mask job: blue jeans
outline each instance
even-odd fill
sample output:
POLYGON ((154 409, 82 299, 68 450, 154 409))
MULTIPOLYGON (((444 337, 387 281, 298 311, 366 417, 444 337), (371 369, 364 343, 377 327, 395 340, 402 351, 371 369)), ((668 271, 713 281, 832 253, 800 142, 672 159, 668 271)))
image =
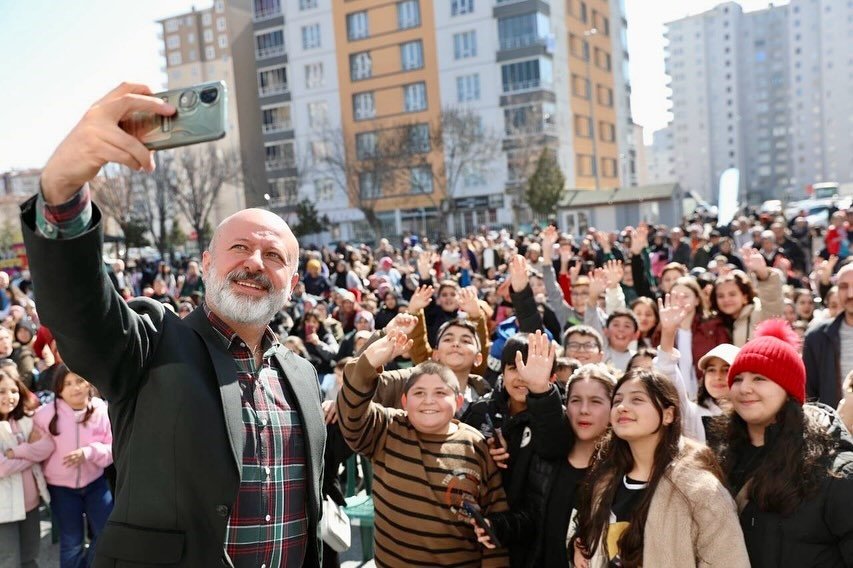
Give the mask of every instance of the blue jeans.
POLYGON ((85 487, 77 489, 48 485, 51 498, 51 508, 59 524, 60 534, 60 568, 82 568, 91 566, 94 556, 96 540, 104 527, 113 507, 113 498, 105 478, 103 475, 85 487), (88 552, 85 547, 86 521, 83 516, 85 512, 91 532, 91 540, 88 552))

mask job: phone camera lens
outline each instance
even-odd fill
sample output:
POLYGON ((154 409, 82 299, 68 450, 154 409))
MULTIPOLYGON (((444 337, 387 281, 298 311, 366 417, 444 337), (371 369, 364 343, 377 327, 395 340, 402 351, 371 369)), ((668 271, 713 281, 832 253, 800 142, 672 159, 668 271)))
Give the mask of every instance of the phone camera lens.
POLYGON ((214 88, 207 88, 202 91, 200 97, 202 103, 207 104, 212 104, 217 100, 218 96, 218 89, 214 88))
POLYGON ((198 95, 193 91, 186 91, 181 94, 179 98, 179 107, 183 109, 190 109, 196 105, 198 100, 198 95))

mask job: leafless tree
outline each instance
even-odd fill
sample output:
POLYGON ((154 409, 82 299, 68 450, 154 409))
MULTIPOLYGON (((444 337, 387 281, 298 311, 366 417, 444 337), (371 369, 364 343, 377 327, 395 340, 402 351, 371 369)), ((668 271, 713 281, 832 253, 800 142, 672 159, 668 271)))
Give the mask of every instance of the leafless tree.
POLYGON ((168 190, 181 212, 196 232, 199 250, 205 250, 208 240, 208 219, 223 185, 230 183, 239 183, 242 176, 239 153, 232 149, 224 149, 213 144, 205 144, 176 150, 170 163, 161 164, 161 181, 168 190))
POLYGON ((105 215, 113 219, 119 226, 125 237, 125 259, 129 248, 143 243, 142 235, 147 229, 144 216, 141 211, 140 205, 142 189, 145 182, 141 175, 123 166, 110 164, 101 170, 100 174, 90 182, 93 199, 105 215))
POLYGON ((325 145, 325 155, 317 163, 328 173, 335 183, 347 196, 351 205, 361 211, 366 221, 373 231, 377 241, 382 237, 382 226, 376 211, 376 200, 383 196, 383 192, 394 192, 399 185, 408 179, 405 165, 412 163, 410 147, 406 141, 407 129, 395 126, 378 129, 363 135, 353 143, 347 140, 347 133, 339 128, 326 128, 322 133, 322 139, 325 145))
POLYGON ((442 151, 443 159, 435 177, 439 193, 445 196, 448 206, 447 210, 453 222, 452 231, 456 233, 455 220, 455 199, 467 176, 479 176, 485 181, 492 169, 491 164, 503 155, 501 133, 488 126, 482 124, 481 115, 472 109, 459 107, 447 107, 441 110, 440 120, 434 126, 430 137, 433 147, 442 151))
POLYGON ((170 247, 169 236, 167 228, 167 222, 174 217, 172 194, 172 185, 169 180, 169 176, 175 176, 173 165, 174 157, 171 152, 158 152, 154 155, 156 166, 154 174, 147 179, 143 186, 143 196, 141 202, 141 213, 151 233, 153 242, 161 257, 165 259, 166 253, 170 247))

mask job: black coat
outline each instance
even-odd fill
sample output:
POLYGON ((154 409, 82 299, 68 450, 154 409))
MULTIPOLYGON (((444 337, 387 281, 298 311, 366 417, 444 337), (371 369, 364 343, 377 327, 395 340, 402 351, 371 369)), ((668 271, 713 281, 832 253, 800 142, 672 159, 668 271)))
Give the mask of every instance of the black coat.
POLYGON ((844 377, 840 365, 841 344, 840 339, 840 329, 844 322, 845 315, 842 311, 835 319, 819 323, 806 334, 803 347, 803 358, 807 374, 806 387, 806 392, 808 400, 814 400, 835 408, 842 398, 841 385, 844 377))
MULTIPOLYGON (((841 568, 853 566, 853 515, 849 514, 853 499, 853 440, 832 410, 826 407, 821 411, 832 420, 830 431, 839 441, 839 451, 828 464, 829 468, 837 477, 825 476, 816 494, 808 498, 789 516, 784 517, 776 513, 762 512, 752 501, 740 506, 739 516, 752 568, 841 568)), ((766 430, 769 442, 775 431, 772 426, 766 430)), ((746 489, 738 497, 739 502, 745 498, 746 489)))
MULTIPOLYGON (((528 409, 514 416, 509 416, 508 395, 504 389, 494 391, 487 397, 471 405, 463 422, 481 430, 486 423, 486 414, 490 416, 495 427, 501 427, 508 446, 510 456, 507 469, 502 470, 503 484, 511 511, 524 509, 535 512, 544 511, 544 501, 550 490, 550 480, 553 475, 553 465, 548 461, 565 461, 574 439, 574 435, 569 421, 565 414, 558 389, 553 386, 550 391, 540 395, 529 393, 527 399, 528 409), (537 503, 529 504, 528 499, 534 499, 537 503)), ((535 535, 530 541, 522 538, 529 534, 518 525, 526 523, 522 517, 507 516, 498 521, 499 536, 514 535, 514 542, 508 542, 511 566, 515 567, 528 566, 538 557, 542 543, 535 535)), ((538 515, 537 522, 544 521, 544 513, 538 515)))
MULTIPOLYGON (((240 486, 245 433, 241 417, 241 394, 234 361, 211 326, 203 310, 197 310, 183 320, 148 298, 127 305, 114 289, 103 268, 101 212, 93 206, 91 228, 76 238, 57 240, 40 237, 35 232, 35 197, 22 205, 22 227, 42 321, 51 328, 66 364, 94 384, 109 402, 117 480, 114 509, 98 541, 95 568, 162 565, 188 567, 232 566, 224 550, 226 526, 240 486)), ((326 430, 320 405, 321 397, 315 369, 283 347, 274 353, 295 401, 305 434, 308 543, 305 566, 320 567, 321 540, 317 537, 326 430)))

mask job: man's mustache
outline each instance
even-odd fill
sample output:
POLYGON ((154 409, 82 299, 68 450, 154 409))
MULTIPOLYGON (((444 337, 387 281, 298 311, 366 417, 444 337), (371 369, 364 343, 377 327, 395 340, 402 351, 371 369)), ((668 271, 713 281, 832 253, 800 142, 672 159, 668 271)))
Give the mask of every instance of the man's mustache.
POLYGON ((266 290, 269 290, 273 288, 272 284, 269 278, 262 273, 251 273, 244 269, 240 269, 231 272, 226 276, 229 281, 235 282, 239 280, 249 281, 262 287, 266 290))

